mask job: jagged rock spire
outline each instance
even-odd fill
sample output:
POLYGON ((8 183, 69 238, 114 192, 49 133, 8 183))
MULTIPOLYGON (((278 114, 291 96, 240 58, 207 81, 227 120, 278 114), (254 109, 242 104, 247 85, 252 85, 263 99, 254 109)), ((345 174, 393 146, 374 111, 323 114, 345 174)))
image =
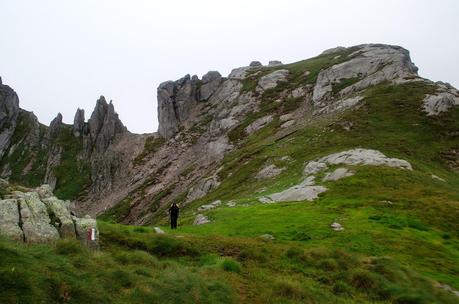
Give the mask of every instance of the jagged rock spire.
POLYGON ((74 119, 73 128, 73 132, 76 137, 78 137, 84 134, 85 124, 85 113, 83 109, 78 108, 75 114, 74 119))
POLYGON ((88 122, 90 140, 92 144, 92 148, 98 151, 104 151, 110 144, 113 140, 117 134, 123 133, 127 131, 126 127, 123 125, 114 109, 112 101, 108 104, 107 103, 104 96, 100 96, 100 97, 97 101, 95 108, 88 122))
POLYGON ((57 136, 59 131, 62 126, 62 120, 63 118, 61 113, 58 113, 57 115, 51 122, 48 130, 49 138, 53 138, 57 136))

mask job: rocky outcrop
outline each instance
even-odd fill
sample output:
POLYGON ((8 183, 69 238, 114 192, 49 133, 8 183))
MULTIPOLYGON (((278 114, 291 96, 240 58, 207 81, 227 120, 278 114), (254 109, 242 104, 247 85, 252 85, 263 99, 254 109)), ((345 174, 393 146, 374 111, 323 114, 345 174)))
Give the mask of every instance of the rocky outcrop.
POLYGON ((102 95, 97 102, 94 110, 88 122, 89 136, 91 144, 90 149, 100 152, 104 152, 113 141, 117 135, 127 131, 126 127, 123 125, 114 109, 112 101, 108 104, 102 95))
POLYGON ((86 134, 85 130, 86 125, 85 120, 85 113, 83 109, 79 109, 79 107, 76 112, 74 117, 73 130, 74 136, 78 137, 83 135, 86 134))
POLYGON ((286 80, 289 73, 289 71, 285 69, 280 69, 282 70, 277 70, 270 73, 264 76, 262 76, 258 82, 258 85, 257 90, 261 92, 262 92, 268 89, 274 88, 277 86, 278 82, 284 81, 286 80))
POLYGON ((95 220, 88 217, 81 219, 76 217, 71 214, 68 201, 63 201, 58 199, 52 194, 51 189, 48 185, 44 185, 34 190, 22 191, 12 191, 8 193, 9 198, 0 200, 0 234, 16 240, 31 243, 40 243, 53 241, 62 238, 77 238, 84 243, 91 246, 97 246, 97 224, 95 220))
POLYGON ((423 102, 424 103, 423 107, 425 112, 430 116, 434 116, 447 111, 451 108, 455 106, 459 106, 459 93, 454 94, 449 92, 442 92, 440 93, 426 96, 423 102))
POLYGON ((62 115, 63 114, 59 113, 57 115, 51 122, 48 129, 48 136, 49 140, 56 138, 60 131, 63 125, 62 119, 63 119, 62 115))
POLYGON ((203 197, 212 190, 216 188, 221 184, 216 176, 212 176, 212 177, 200 180, 200 181, 196 183, 196 185, 191 188, 187 195, 187 196, 186 200, 189 202, 197 199, 203 197))
MULTIPOLYGON (((408 51, 400 47, 396 46, 371 44, 356 47, 356 51, 348 56, 350 59, 341 63, 334 65, 327 69, 321 71, 318 75, 313 94, 313 102, 318 107, 324 107, 333 96, 334 88, 344 81, 350 82, 352 84, 343 88, 339 93, 343 95, 362 90, 372 85, 376 85, 385 81, 402 80, 406 78, 410 78, 417 77, 417 72, 418 68, 412 63, 408 51)), ((324 54, 328 54, 344 50, 340 47, 337 51, 336 49, 324 52, 324 54)))
POLYGON ((210 71, 202 77, 202 83, 199 89, 199 100, 202 101, 207 101, 217 89, 220 85, 223 80, 223 79, 219 72, 215 71, 210 71))
POLYGON ((16 127, 19 113, 19 102, 18 97, 15 91, 8 86, 4 85, 0 82, 0 160, 10 145, 10 141, 16 127))
MULTIPOLYGON (((321 185, 317 185, 315 180, 317 174, 328 170, 329 166, 340 165, 360 166, 360 165, 393 167, 394 168, 412 170, 411 164, 407 161, 395 158, 389 158, 380 152, 375 150, 365 149, 354 149, 332 154, 318 159, 309 161, 306 165, 303 171, 305 178, 300 184, 293 186, 283 191, 263 196, 258 199, 263 203, 270 203, 296 201, 311 201, 317 199, 320 194, 325 192, 329 189, 321 185)), ((326 173, 322 181, 325 182, 333 182, 356 174, 347 168, 338 168, 334 170, 326 173)))
POLYGON ((326 181, 336 181, 341 179, 347 177, 354 175, 354 173, 348 169, 346 168, 338 168, 332 172, 327 173, 324 177, 323 179, 324 183, 326 181))
MULTIPOLYGON (((158 111, 159 128, 158 131, 161 136, 168 139, 174 136, 179 130, 182 122, 183 122, 188 118, 192 108, 194 107, 197 101, 198 92, 197 91, 198 81, 197 77, 190 78, 190 74, 174 82, 172 81, 168 81, 160 84, 157 91, 158 111)), ((209 80, 214 78, 209 76, 208 89, 215 83, 209 80)))
POLYGON ((256 120, 248 126, 245 129, 246 134, 250 134, 254 133, 262 128, 268 124, 273 121, 273 119, 272 115, 267 115, 256 120))
POLYGON ((379 166, 384 166, 412 170, 411 164, 405 160, 394 158, 389 158, 379 151, 368 149, 354 149, 332 154, 319 159, 316 161, 309 162, 306 166, 304 171, 305 175, 316 173, 327 168, 330 165, 350 165, 354 166, 358 165, 379 166), (319 170, 311 168, 321 168, 319 170))

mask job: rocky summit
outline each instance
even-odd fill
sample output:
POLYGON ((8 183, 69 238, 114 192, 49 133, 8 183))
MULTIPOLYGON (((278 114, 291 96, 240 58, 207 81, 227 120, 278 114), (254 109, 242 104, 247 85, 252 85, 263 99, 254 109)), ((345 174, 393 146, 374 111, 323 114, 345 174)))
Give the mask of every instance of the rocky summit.
MULTIPOLYGON (((159 302, 152 294, 161 286, 170 291, 174 288, 157 278, 168 278, 182 286, 189 286, 197 303, 456 303, 459 286, 459 91, 448 83, 431 81, 420 76, 407 50, 399 46, 379 44, 364 44, 327 50, 313 58, 286 64, 274 59, 264 66, 259 60, 233 69, 226 78, 216 71, 210 71, 201 77, 188 75, 161 83, 157 89, 158 132, 143 134, 130 133, 117 116, 114 104, 101 96, 87 121, 83 110, 77 108, 73 125, 64 124, 61 113, 47 125, 41 124, 33 113, 20 108, 18 95, 11 87, 0 83, 0 175, 7 190, 0 201, 0 232, 9 237, 26 243, 57 242, 48 256, 67 256, 69 265, 79 264, 92 280, 102 286, 115 277, 121 294, 104 293, 107 298, 136 303, 148 295, 153 303, 159 302), (64 239, 80 239, 88 225, 94 225, 97 216, 102 252, 94 255, 91 262, 83 262, 76 257, 83 254, 64 239), (168 229, 168 210, 173 202, 180 206, 178 229, 168 229), (104 274, 92 275, 90 267, 104 274)), ((90 292, 80 291, 95 303, 105 302, 90 292)), ((62 286, 62 299, 68 293, 78 297, 79 293, 62 286)), ((189 303, 175 290, 176 302, 189 303)))

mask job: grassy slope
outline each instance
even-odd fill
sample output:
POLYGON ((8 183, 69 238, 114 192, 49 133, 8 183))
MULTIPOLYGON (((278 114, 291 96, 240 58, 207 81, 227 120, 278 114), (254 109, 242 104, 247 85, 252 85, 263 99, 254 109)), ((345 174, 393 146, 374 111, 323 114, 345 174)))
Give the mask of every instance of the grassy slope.
POLYGON ((221 176, 225 179, 217 190, 194 204, 184 215, 182 220, 185 225, 180 231, 200 235, 255 236, 266 233, 274 235, 279 240, 296 242, 305 248, 328 247, 371 256, 387 256, 428 277, 459 288, 459 186, 459 176, 447 167, 441 155, 459 146, 459 141, 454 134, 458 129, 459 110, 455 109, 438 117, 427 117, 421 110, 421 101, 425 93, 432 92, 432 88, 424 83, 411 83, 402 85, 382 85, 369 90, 363 107, 345 114, 340 120, 351 121, 354 126, 351 131, 344 131, 337 124, 327 121, 300 130, 291 136, 277 142, 268 136, 273 133, 274 124, 247 139, 246 146, 225 158, 226 165, 221 176), (279 191, 300 181, 304 162, 331 153, 355 147, 378 149, 390 157, 398 157, 410 161, 414 168, 413 172, 387 168, 359 167, 355 176, 326 185, 331 189, 313 203, 292 203, 265 205, 256 202, 257 190, 269 193, 279 191), (213 223, 202 226, 190 226, 193 216, 191 212, 199 205, 216 199, 227 201, 234 198, 240 204, 247 203, 251 207, 221 208, 207 212, 213 223), (288 170, 278 178, 270 181, 255 181, 254 176, 266 161, 276 162, 280 165, 287 166, 288 170), (338 221, 347 228, 341 233, 332 232, 329 226, 332 221, 338 221), (294 161, 282 163, 278 158, 289 155, 294 161), (445 183, 431 178, 432 173, 445 178, 445 183))

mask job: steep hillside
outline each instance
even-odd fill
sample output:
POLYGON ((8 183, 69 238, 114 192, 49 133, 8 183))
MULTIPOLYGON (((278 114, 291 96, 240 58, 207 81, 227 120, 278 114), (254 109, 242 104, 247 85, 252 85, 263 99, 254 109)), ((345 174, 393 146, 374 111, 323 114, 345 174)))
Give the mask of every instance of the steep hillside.
MULTIPOLYGON (((207 303, 458 303, 459 284, 459 92, 447 83, 429 81, 419 76, 407 50, 397 46, 372 44, 328 50, 314 58, 290 64, 271 62, 267 67, 253 61, 249 66, 235 69, 225 78, 217 72, 209 72, 201 78, 188 75, 178 80, 162 83, 158 89, 159 133, 139 135, 129 133, 115 117, 112 105, 100 100, 88 123, 78 111, 73 127, 64 125, 59 117, 48 127, 40 125, 31 113, 19 109, 17 97, 9 87, 1 86, 0 131, 3 175, 11 181, 30 185, 55 181, 55 195, 74 199, 75 211, 99 216, 102 253, 91 253, 71 243, 56 243, 36 257, 31 249, 2 241, 1 251, 9 257, 3 268, 5 281, 16 291, 26 290, 23 295, 34 294, 50 301, 132 302, 207 303), (52 273, 54 258, 64 270, 60 284, 40 278, 40 284, 51 289, 57 284, 60 293, 49 295, 17 285, 8 269, 23 259, 29 259, 38 273, 52 273), (169 230, 166 210, 173 201, 181 204, 179 230, 169 230), (73 280, 78 275, 86 276, 101 289, 96 293, 73 280), (182 282, 189 294, 177 290, 167 280, 182 282), (82 257, 91 257, 91 262, 81 263, 82 257), (47 263, 38 264, 45 255, 47 263)), ((32 275, 24 272, 20 278, 29 279, 32 275)), ((4 299, 18 299, 9 293, 4 299)))

